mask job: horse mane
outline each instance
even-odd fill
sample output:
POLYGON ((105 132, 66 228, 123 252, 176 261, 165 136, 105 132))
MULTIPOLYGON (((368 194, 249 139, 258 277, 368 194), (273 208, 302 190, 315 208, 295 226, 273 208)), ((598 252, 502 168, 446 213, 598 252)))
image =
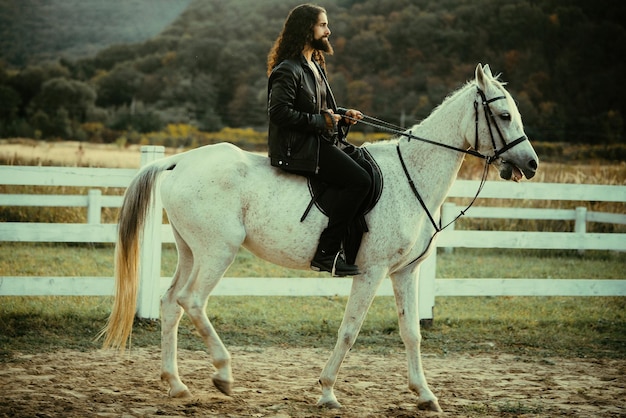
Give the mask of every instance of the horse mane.
MULTIPOLYGON (((465 90, 469 88, 474 88, 478 87, 475 79, 473 79, 468 81, 463 85, 457 89, 448 94, 439 105, 434 108, 427 118, 434 114, 438 111, 446 104, 453 99, 460 93, 465 90)), ((494 76, 489 78, 495 85, 495 86, 503 91, 506 91, 504 87, 507 83, 499 79, 502 74, 503 73, 499 73, 494 76)))
MULTIPOLYGON (((415 126, 419 126, 422 122, 430 117, 440 110, 441 108, 456 97, 460 93, 466 89, 470 87, 476 87, 476 81, 472 80, 465 83, 465 84, 449 93, 443 100, 442 102, 433 109, 427 117, 411 127, 415 126)), ((366 142, 362 144, 363 147, 384 145, 390 143, 397 143, 403 135, 396 134, 398 135, 393 135, 390 139, 378 141, 374 143, 370 142, 366 142)))
MULTIPOLYGON (((419 126, 422 122, 438 112, 451 101, 455 99, 464 91, 469 88, 477 88, 477 81, 473 79, 468 81, 458 88, 450 92, 442 101, 442 102, 433 109, 426 118, 420 121, 416 124, 412 126, 419 126)), ((362 144, 363 147, 383 145, 389 143, 397 143, 403 135, 393 135, 390 139, 378 141, 374 143, 370 142, 366 142, 362 144)), ((504 87, 507 83, 499 79, 503 73, 499 73, 489 79, 493 82, 497 88, 501 89, 503 92, 507 92, 504 87)))

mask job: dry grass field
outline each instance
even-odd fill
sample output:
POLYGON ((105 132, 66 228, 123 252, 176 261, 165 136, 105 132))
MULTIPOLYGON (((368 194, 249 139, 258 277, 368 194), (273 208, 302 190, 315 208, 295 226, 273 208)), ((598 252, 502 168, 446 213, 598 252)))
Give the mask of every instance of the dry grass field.
MULTIPOLYGON (((140 167, 140 145, 131 145, 121 147, 115 144, 101 144, 81 143, 73 141, 48 142, 25 139, 16 139, 12 140, 0 140, 0 164, 13 165, 44 165, 131 168, 140 167)), ((601 161, 592 161, 587 163, 551 163, 540 162, 540 169, 532 182, 539 182, 601 184, 626 185, 626 161, 615 163, 609 163, 601 161)), ((459 178, 466 179, 479 179, 482 172, 482 161, 471 157, 467 157, 459 174, 459 178)), ((166 148, 165 156, 184 151, 184 149, 166 148)), ((497 173, 491 169, 490 179, 497 179, 497 173)))
POLYGON ((23 139, 21 140, 0 140, 0 163, 7 165, 34 165, 57 166, 76 166, 122 168, 134 168, 140 166, 140 145, 130 145, 124 148, 113 144, 101 144, 81 143, 72 141, 50 142, 23 139))

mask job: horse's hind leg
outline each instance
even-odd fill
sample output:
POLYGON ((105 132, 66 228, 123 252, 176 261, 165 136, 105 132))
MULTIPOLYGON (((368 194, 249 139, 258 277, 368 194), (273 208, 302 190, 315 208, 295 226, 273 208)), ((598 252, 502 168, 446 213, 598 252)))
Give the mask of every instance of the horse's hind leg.
POLYGON ((161 301, 161 322, 162 367, 161 380, 167 383, 170 387, 169 394, 172 397, 186 397, 191 395, 186 385, 183 384, 179 376, 177 362, 177 334, 179 322, 183 314, 183 309, 178 303, 176 299, 178 294, 190 276, 193 265, 193 256, 190 249, 178 234, 175 228, 172 226, 173 232, 177 242, 178 258, 178 263, 172 284, 163 297, 161 301))
POLYGON ((206 309, 208 297, 234 259, 243 240, 243 231, 240 240, 231 238, 231 243, 217 240, 212 243, 204 243, 194 255, 194 264, 189 279, 177 296, 177 301, 189 316, 194 325, 207 346, 212 359, 212 363, 216 370, 212 378, 215 386, 223 393, 230 395, 233 381, 231 366, 231 357, 207 316, 206 309))

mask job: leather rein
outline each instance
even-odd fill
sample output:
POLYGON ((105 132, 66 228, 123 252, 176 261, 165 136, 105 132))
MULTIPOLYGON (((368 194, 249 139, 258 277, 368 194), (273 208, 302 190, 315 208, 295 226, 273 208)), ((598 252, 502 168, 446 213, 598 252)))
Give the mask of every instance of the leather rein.
MULTIPOLYGON (((485 183, 491 163, 495 162, 504 152, 529 139, 524 135, 507 144, 504 138, 489 104, 507 97, 503 95, 487 99, 484 92, 477 86, 477 91, 480 98, 494 151, 492 156, 484 155, 476 149, 463 149, 416 136, 404 130, 400 127, 367 115, 363 115, 363 119, 348 118, 399 136, 405 136, 409 143, 412 139, 477 157, 486 160, 480 184, 474 197, 466 208, 459 213, 454 219, 445 225, 441 227, 441 218, 438 224, 428 209, 415 184, 411 177, 401 152, 399 140, 396 148, 401 165, 413 193, 426 213, 435 231, 424 251, 406 266, 420 260, 428 250, 434 238, 437 234, 463 216, 476 200, 485 183), (503 146, 498 150, 494 130, 496 131, 503 146)), ((475 146, 478 146, 479 102, 474 100, 475 122, 475 146)))

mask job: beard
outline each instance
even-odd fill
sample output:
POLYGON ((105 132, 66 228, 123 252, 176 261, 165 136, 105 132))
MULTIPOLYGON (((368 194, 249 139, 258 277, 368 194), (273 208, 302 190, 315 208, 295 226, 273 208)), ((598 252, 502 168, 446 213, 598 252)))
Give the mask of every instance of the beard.
POLYGON ((330 55, 332 55, 334 52, 333 48, 329 41, 327 37, 322 37, 324 38, 314 39, 311 42, 311 47, 317 50, 321 51, 330 55))

